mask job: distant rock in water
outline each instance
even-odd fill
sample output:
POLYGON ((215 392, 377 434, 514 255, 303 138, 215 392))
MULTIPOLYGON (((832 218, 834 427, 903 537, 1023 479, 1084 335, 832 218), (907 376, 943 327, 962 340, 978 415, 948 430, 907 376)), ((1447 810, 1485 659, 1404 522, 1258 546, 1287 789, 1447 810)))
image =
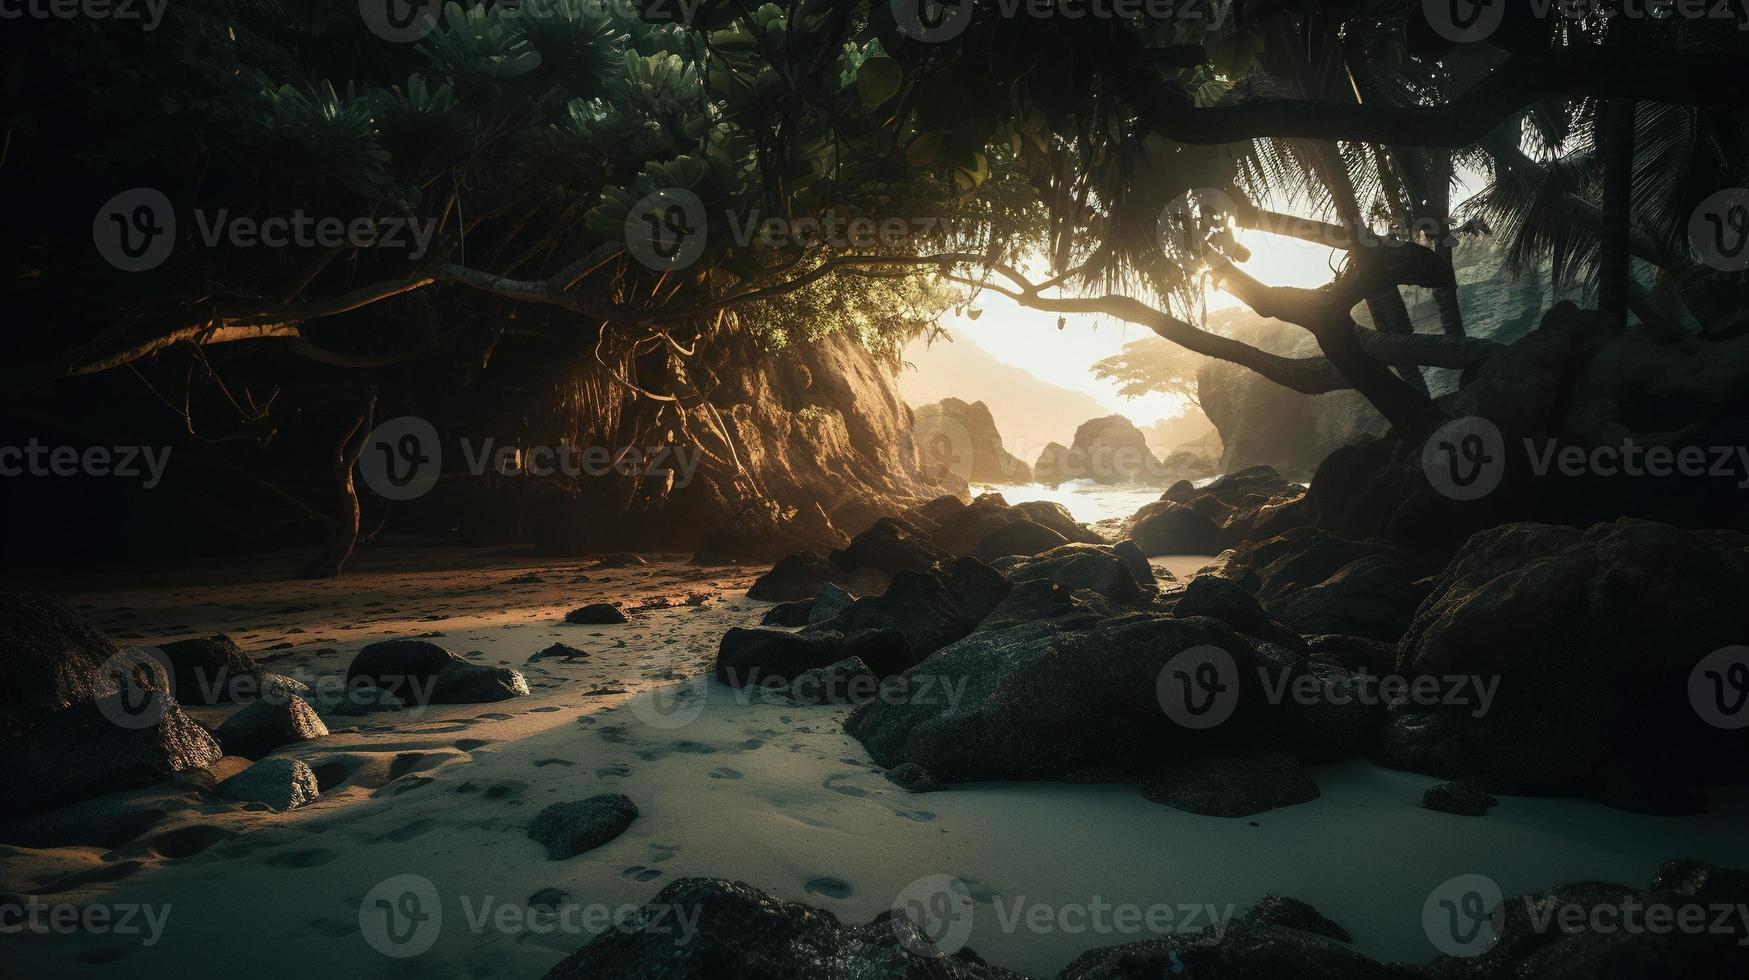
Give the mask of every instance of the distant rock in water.
POLYGON ((1032 482, 1032 469, 1005 449, 991 413, 983 401, 968 403, 955 397, 914 408, 914 439, 922 458, 923 474, 926 481, 953 473, 966 483, 1021 484, 1032 482))
POLYGON ((1039 482, 1053 485, 1074 480, 1088 480, 1102 485, 1125 484, 1163 485, 1170 481, 1166 467, 1149 449, 1143 432, 1122 415, 1113 415, 1087 421, 1078 427, 1071 446, 1065 448, 1056 443, 1049 443, 1034 466, 1035 477, 1039 482))

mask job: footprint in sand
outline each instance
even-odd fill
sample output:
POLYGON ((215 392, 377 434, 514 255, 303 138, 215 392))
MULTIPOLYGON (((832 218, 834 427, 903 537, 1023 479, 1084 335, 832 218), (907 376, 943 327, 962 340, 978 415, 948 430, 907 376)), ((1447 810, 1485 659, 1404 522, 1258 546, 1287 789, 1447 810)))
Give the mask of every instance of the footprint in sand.
POLYGON ((382 837, 395 842, 403 842, 417 838, 436 829, 439 825, 437 821, 430 819, 423 819, 414 821, 387 833, 382 837))
POLYGON ((626 777, 631 774, 631 766, 624 764, 613 764, 595 769, 595 775, 599 778, 626 777))
POLYGON ((934 820, 937 816, 933 812, 927 811, 896 810, 895 814, 906 819, 918 822, 929 822, 934 820))
POLYGON ((527 899, 527 905, 530 909, 552 911, 556 910, 565 904, 570 896, 566 891, 555 887, 542 888, 527 899))
POLYGON ((287 852, 269 856, 264 863, 271 867, 282 868, 302 869, 318 867, 334 861, 340 856, 338 851, 320 848, 313 848, 287 852))
POLYGON ((533 760, 533 765, 538 768, 542 768, 555 765, 567 767, 572 767, 576 764, 569 760, 561 758, 545 758, 533 760))
POLYGON ((844 795, 854 797, 867 797, 871 795, 870 791, 862 787, 851 784, 847 780, 862 774, 858 773, 839 773, 828 777, 822 784, 825 788, 844 795))
POLYGON ((718 767, 708 771, 707 775, 711 778, 719 779, 736 780, 743 778, 743 773, 733 768, 724 766, 725 767, 718 767))
POLYGON ((651 844, 651 861, 655 863, 664 863, 674 858, 680 850, 679 845, 651 844))
POLYGON ((469 752, 487 745, 493 744, 493 740, 487 739, 463 739, 455 742, 453 747, 465 752, 469 752))
POLYGON ((807 893, 824 897, 838 899, 847 899, 855 892, 852 885, 842 880, 830 877, 820 877, 807 882, 804 889, 807 893))
POLYGON ((650 881, 661 876, 663 872, 658 869, 639 865, 622 870, 621 877, 631 881, 645 882, 650 881))

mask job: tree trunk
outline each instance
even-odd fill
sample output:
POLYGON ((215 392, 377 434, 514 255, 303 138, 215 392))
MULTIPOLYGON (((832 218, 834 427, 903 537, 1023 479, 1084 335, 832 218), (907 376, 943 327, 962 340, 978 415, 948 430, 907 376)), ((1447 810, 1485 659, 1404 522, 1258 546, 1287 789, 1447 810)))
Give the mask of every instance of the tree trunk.
POLYGON ((1345 316, 1311 329, 1326 357, 1380 413, 1406 443, 1418 442, 1432 432, 1445 418, 1428 396, 1424 385, 1417 389, 1369 355, 1360 345, 1352 318, 1345 316))
POLYGON ((361 507, 354 480, 354 470, 374 427, 374 411, 376 400, 374 395, 369 397, 361 413, 343 433, 337 442, 335 451, 336 479, 340 502, 338 520, 333 539, 325 551, 300 571, 301 578, 336 578, 356 547, 361 525, 361 507))

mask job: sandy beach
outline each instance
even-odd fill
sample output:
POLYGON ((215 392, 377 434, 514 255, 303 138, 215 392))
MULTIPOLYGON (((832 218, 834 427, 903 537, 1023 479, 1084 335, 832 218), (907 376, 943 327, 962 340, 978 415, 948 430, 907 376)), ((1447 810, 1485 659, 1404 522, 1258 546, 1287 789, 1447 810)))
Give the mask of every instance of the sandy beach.
MULTIPOLYGON (((160 565, 30 583, 64 596, 121 644, 145 645, 225 631, 270 668, 313 684, 342 675, 356 650, 375 639, 425 635, 476 662, 512 666, 526 675, 532 694, 496 704, 422 708, 331 720, 329 736, 279 751, 315 768, 322 797, 287 814, 215 799, 193 777, 87 804, 99 825, 123 812, 162 811, 146 831, 114 848, 0 848, 0 890, 58 905, 142 906, 137 933, 8 936, 5 956, 22 975, 70 975, 101 962, 162 976, 306 976, 535 977, 680 876, 735 878, 862 924, 936 875, 959 879, 974 903, 965 943, 992 962, 1034 976, 1052 975, 1082 950, 1148 937, 1150 928, 1207 929, 1269 892, 1302 898, 1350 929, 1357 949, 1381 958, 1421 962, 1435 955, 1420 922, 1428 892, 1455 874, 1487 874, 1512 895, 1580 878, 1642 882, 1662 860, 1682 855, 1727 865, 1749 865, 1749 791, 1722 791, 1704 816, 1644 817, 1586 802, 1508 797, 1484 820, 1423 810, 1420 794, 1437 780, 1356 763, 1312 768, 1322 798, 1249 818, 1201 817, 1148 802, 1129 784, 985 783, 916 796, 889 782, 842 726, 847 707, 797 705, 775 695, 742 694, 707 679, 719 637, 730 626, 756 624, 768 604, 742 597, 757 569, 695 566, 676 559, 617 569, 589 560, 544 561, 518 553, 383 549, 365 553, 342 581, 285 583, 286 556, 241 563, 160 565), (540 807, 608 792, 627 794, 642 813, 622 836, 579 857, 552 862, 525 830, 540 807), (402 942, 361 930, 361 907, 403 890, 410 874, 431 883, 437 922, 402 942), (620 602, 632 621, 624 626, 568 626, 564 611, 594 601, 620 602), (584 651, 580 658, 535 656, 556 641, 584 651)), ((1184 576, 1205 559, 1187 555, 1154 562, 1184 576)), ((191 709, 208 726, 236 708, 191 709)))

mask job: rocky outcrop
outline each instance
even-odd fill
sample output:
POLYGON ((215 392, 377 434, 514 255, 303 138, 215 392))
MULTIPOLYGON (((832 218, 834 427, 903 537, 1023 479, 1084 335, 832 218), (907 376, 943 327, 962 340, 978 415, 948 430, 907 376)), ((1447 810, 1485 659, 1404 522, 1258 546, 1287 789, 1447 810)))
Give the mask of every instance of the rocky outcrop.
POLYGON ((878 677, 898 673, 916 662, 903 634, 893 629, 868 629, 848 635, 827 628, 800 633, 760 629, 732 628, 721 639, 715 665, 716 680, 734 688, 759 687, 786 688, 808 671, 851 659, 862 660, 878 677))
POLYGON ((1148 447, 1144 434, 1122 415, 1113 415, 1087 421, 1078 427, 1071 445, 1065 448, 1056 443, 1049 444, 1034 465, 1034 474, 1038 482, 1052 485, 1075 480, 1088 480, 1100 484, 1146 484, 1160 485, 1169 482, 1167 469, 1148 447))
POLYGON ((833 617, 808 626, 802 635, 824 632, 855 634, 869 630, 894 631, 903 636, 912 655, 919 661, 975 630, 1010 590, 1010 581, 991 567, 973 558, 956 558, 928 571, 902 571, 893 578, 891 586, 882 594, 857 600, 833 617))
POLYGON ((1590 795, 1630 809, 1680 813, 1698 808, 1701 787, 1749 778, 1749 728, 1728 728, 1729 677, 1749 656, 1731 657, 1743 641, 1742 595, 1749 594, 1749 536, 1729 531, 1686 531, 1653 522, 1625 520, 1581 530, 1533 523, 1508 525, 1475 535, 1437 578, 1399 646, 1399 670, 1409 676, 1489 679, 1499 684, 1492 703, 1394 704, 1373 753, 1387 765, 1474 783, 1489 792, 1590 795), (1722 688, 1708 689, 1708 663, 1722 688))
POLYGON ((1393 643, 1402 635, 1422 597, 1422 589, 1413 582, 1417 574, 1430 571, 1423 560, 1386 541, 1353 541, 1315 528, 1301 527, 1258 541, 1241 544, 1218 564, 1219 574, 1258 596, 1271 616, 1304 635, 1338 634, 1393 643))
POLYGON ((328 729, 311 706, 300 698, 265 699, 254 702, 230 717, 213 734, 227 755, 259 760, 278 748, 327 736, 328 729))
POLYGON ((1256 538, 1267 537, 1306 522, 1309 516, 1302 503, 1305 488, 1284 479, 1267 465, 1227 474, 1200 489, 1184 481, 1171 486, 1157 502, 1146 504, 1123 524, 1123 533, 1148 555, 1189 554, 1215 554, 1256 538))
POLYGON ((207 766, 222 757, 218 743, 166 693, 150 695, 147 712, 126 700, 134 696, 126 690, 68 707, 33 727, 28 736, 0 750, 0 821, 20 813, 45 808, 110 791, 154 784, 185 770, 207 766))
POLYGON ((913 439, 923 460, 923 471, 926 478, 953 474, 966 483, 999 484, 1021 484, 1033 482, 1031 468, 1006 450, 989 409, 983 401, 968 403, 956 398, 947 398, 938 402, 914 407, 913 439))
POLYGON ((254 763, 238 773, 218 783, 216 789, 219 795, 232 800, 265 804, 280 812, 298 808, 319 797, 318 781, 313 771, 304 761, 286 758, 269 758, 254 763))
POLYGON ((489 703, 529 694, 525 677, 511 668, 472 664, 437 644, 422 639, 396 639, 369 644, 357 654, 349 667, 346 680, 348 688, 380 688, 404 705, 489 703))

